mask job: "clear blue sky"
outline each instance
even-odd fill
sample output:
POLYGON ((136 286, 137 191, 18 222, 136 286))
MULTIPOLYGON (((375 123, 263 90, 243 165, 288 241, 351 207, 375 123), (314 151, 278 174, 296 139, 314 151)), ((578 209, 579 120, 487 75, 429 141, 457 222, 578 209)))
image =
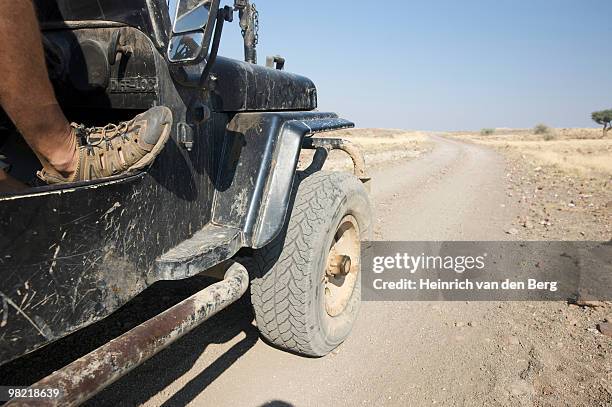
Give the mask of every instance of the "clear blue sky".
MULTIPOLYGON (((486 127, 531 127, 540 122, 557 127, 593 127, 589 114, 594 110, 612 107, 612 0, 474 0, 390 1, 340 0, 283 1, 261 0, 256 3, 260 12, 260 63, 265 63, 265 55, 280 54, 287 58, 287 70, 308 76, 318 85, 320 110, 334 111, 356 122, 359 127, 379 127, 430 130, 480 129, 486 127)), ((242 50, 237 23, 226 27, 221 53, 226 56, 242 58, 242 50)))

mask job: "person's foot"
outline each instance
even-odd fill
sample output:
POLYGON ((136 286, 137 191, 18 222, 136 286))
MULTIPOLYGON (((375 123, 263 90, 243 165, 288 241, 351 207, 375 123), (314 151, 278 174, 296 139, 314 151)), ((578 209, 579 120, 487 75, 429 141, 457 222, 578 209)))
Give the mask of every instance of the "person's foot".
POLYGON ((143 169, 150 165, 163 148, 169 137, 172 124, 172 112, 166 107, 158 106, 138 115, 130 121, 121 123, 117 125, 110 124, 104 127, 87 128, 73 124, 72 131, 77 143, 75 158, 76 166, 73 172, 67 175, 63 170, 59 170, 47 162, 43 162, 43 169, 36 174, 43 181, 49 184, 58 184, 100 179, 118 175, 133 173, 143 169))

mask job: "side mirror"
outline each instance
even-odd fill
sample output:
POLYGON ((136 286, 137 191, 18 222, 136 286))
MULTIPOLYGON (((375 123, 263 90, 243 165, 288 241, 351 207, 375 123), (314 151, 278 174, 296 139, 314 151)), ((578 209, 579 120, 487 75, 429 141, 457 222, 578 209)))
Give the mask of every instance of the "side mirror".
POLYGON ((171 18, 172 26, 167 54, 168 61, 175 64, 198 64, 204 60, 208 54, 219 10, 219 6, 220 0, 169 0, 169 10, 171 18))

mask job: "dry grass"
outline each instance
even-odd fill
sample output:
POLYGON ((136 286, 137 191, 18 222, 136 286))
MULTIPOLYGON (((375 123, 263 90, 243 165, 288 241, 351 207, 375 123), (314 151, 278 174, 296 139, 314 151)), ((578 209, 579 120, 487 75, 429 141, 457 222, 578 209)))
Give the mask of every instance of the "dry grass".
MULTIPOLYGON (((365 157, 366 163, 370 168, 416 158, 426 152, 431 145, 426 132, 409 131, 390 129, 348 129, 324 134, 323 137, 340 138, 350 141, 362 151, 365 157)), ((346 154, 340 151, 332 151, 324 168, 334 170, 348 170, 352 168, 350 160, 346 154)), ((312 151, 303 151, 301 158, 301 168, 312 160, 312 151)))
POLYGON ((499 129, 495 135, 483 136, 478 133, 458 132, 453 135, 478 143, 519 154, 528 160, 543 166, 552 166, 568 174, 585 176, 602 175, 612 176, 612 138, 602 138, 601 129, 551 129, 549 134, 535 135, 532 130, 521 130, 499 129))
POLYGON ((536 135, 533 130, 498 129, 494 135, 484 137, 475 132, 454 133, 449 136, 493 147, 507 158, 507 195, 518 207, 519 213, 515 220, 517 229, 525 240, 610 240, 612 228, 612 137, 603 138, 601 129, 549 129, 548 133, 536 135))
POLYGON ((335 132, 329 134, 330 137, 334 137, 343 138, 352 142, 363 149, 367 152, 384 151, 396 148, 408 148, 412 146, 416 147, 424 144, 428 142, 426 133, 424 132, 387 129, 348 129, 335 132))

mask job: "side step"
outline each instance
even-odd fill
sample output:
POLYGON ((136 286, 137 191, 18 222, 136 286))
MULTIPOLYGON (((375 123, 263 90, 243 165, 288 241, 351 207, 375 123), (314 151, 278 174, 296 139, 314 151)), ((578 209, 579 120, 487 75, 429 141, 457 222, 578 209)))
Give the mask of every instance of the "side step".
POLYGON ((161 279, 173 280, 186 278, 194 276, 231 257, 242 247, 242 237, 239 229, 208 224, 189 239, 184 241, 161 256, 156 262, 157 271, 161 279))
POLYGON ((76 406, 80 405, 111 384, 189 332, 214 315, 239 299, 249 287, 249 278, 247 270, 241 264, 235 263, 227 270, 224 280, 208 287, 102 346, 31 386, 29 390, 60 389, 59 398, 37 399, 14 399, 8 402, 7 406, 16 407, 47 406, 76 406))

